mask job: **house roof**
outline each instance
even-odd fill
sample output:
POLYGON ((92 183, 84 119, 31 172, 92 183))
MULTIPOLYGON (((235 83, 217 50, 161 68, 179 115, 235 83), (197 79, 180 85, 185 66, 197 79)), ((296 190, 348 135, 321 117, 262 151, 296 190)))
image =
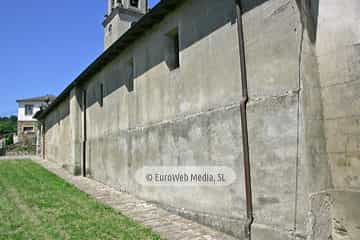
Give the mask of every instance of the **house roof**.
POLYGON ((51 102, 55 100, 56 98, 56 96, 48 94, 48 95, 43 96, 35 97, 25 99, 21 99, 15 101, 18 103, 23 102, 51 102))
POLYGON ((89 79, 103 68, 110 62, 114 60, 117 56, 131 45, 138 39, 145 34, 146 31, 150 29, 155 25, 161 22, 165 16, 171 12, 181 4, 187 0, 161 0, 158 4, 147 13, 126 32, 112 45, 104 52, 93 62, 71 83, 65 89, 45 110, 38 112, 35 116, 35 118, 40 119, 44 118, 47 114, 51 112, 57 105, 69 95, 71 90, 76 86, 78 86, 89 80, 89 79))

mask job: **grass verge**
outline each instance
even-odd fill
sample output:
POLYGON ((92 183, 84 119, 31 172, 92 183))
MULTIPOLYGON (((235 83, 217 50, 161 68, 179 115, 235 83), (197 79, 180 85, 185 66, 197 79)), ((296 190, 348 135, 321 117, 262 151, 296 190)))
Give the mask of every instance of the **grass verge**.
POLYGON ((159 236, 150 230, 110 208, 98 202, 50 172, 29 160, 23 160, 19 161, 0 161, 0 240, 18 240, 67 239, 106 240, 110 239, 131 240, 135 239, 144 240, 160 240, 159 236))

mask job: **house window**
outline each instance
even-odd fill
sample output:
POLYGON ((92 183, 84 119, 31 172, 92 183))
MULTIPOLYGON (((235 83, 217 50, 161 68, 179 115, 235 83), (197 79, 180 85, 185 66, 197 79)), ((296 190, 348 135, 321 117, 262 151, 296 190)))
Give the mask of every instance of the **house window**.
POLYGON ((132 58, 127 64, 127 80, 126 84, 128 91, 128 92, 132 92, 134 89, 134 61, 132 58))
POLYGON ((179 32, 177 27, 176 29, 175 29, 171 31, 167 34, 169 50, 169 55, 167 61, 168 66, 170 70, 174 70, 180 67, 180 45, 179 32))
POLYGON ((100 92, 100 96, 99 103, 101 107, 103 106, 104 94, 104 86, 101 82, 100 86, 100 90, 99 88, 100 92))
POLYGON ((134 7, 138 8, 139 6, 139 1, 137 0, 130 0, 130 4, 133 8, 134 7))
POLYGON ((32 105, 27 105, 29 104, 25 105, 25 115, 28 116, 32 116, 33 114, 33 110, 34 106, 32 105))
POLYGON ((23 130, 24 133, 31 132, 35 131, 34 130, 34 128, 32 127, 24 127, 23 130))

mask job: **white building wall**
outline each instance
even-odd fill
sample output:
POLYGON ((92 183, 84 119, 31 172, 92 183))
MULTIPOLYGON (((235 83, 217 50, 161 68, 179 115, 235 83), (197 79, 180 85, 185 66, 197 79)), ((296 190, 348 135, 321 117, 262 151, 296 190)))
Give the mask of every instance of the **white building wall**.
POLYGON ((19 103, 18 112, 18 121, 35 121, 37 120, 32 117, 39 111, 42 104, 43 103, 37 102, 21 102, 19 103), (33 105, 33 114, 28 116, 26 116, 25 111, 25 105, 33 105))

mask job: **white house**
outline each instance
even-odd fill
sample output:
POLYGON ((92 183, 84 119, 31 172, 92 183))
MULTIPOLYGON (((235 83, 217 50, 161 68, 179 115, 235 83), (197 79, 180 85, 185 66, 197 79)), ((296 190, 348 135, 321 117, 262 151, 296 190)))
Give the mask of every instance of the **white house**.
POLYGON ((33 118, 34 116, 41 108, 46 106, 52 102, 56 97, 52 95, 48 95, 44 96, 25 99, 21 99, 17 100, 18 106, 18 125, 17 130, 18 136, 20 141, 24 140, 25 137, 36 136, 37 122, 37 120, 33 118))

